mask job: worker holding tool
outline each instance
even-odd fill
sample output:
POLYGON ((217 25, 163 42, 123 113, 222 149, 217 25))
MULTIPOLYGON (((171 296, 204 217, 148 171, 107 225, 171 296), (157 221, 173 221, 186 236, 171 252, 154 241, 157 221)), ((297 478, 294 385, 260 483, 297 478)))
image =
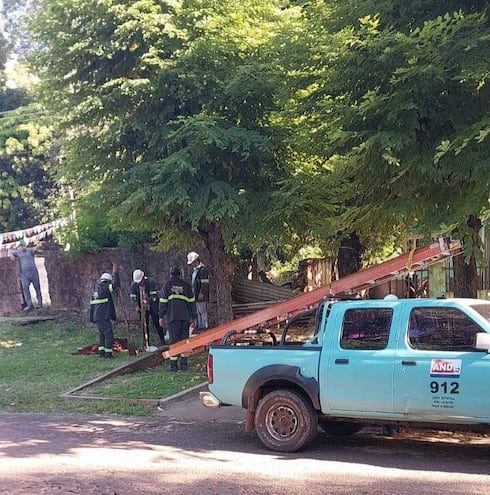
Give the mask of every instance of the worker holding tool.
POLYGON ((95 286, 92 295, 90 303, 90 321, 97 324, 99 332, 99 356, 103 358, 113 358, 113 341, 114 339, 112 321, 116 321, 116 316, 115 307, 113 299, 113 292, 120 286, 119 273, 119 266, 113 263, 113 274, 106 272, 101 275, 99 281, 95 286))
POLYGON ((159 322, 159 294, 157 284, 149 279, 141 269, 136 269, 133 273, 133 280, 130 291, 130 298, 138 315, 142 325, 143 333, 144 347, 147 348, 150 346, 150 335, 149 326, 150 316, 158 334, 161 345, 165 345, 165 334, 163 329, 159 322))

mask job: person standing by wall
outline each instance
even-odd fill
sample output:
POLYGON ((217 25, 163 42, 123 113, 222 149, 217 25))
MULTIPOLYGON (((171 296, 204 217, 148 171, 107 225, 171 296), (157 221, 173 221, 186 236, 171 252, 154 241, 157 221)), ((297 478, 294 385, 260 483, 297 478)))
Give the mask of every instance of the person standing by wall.
POLYGON ((113 299, 113 292, 120 287, 119 268, 117 264, 113 264, 113 274, 106 272, 102 274, 94 289, 90 303, 90 321, 97 325, 99 332, 99 356, 102 358, 113 358, 113 343, 114 339, 112 322, 116 320, 116 316, 115 307, 113 299))
MULTIPOLYGON (((181 272, 179 267, 173 266, 170 270, 171 277, 165 284, 161 291, 160 298, 160 326, 168 324, 169 338, 169 344, 173 344, 189 337, 189 326, 195 324, 197 318, 194 298, 191 286, 181 278, 181 272)), ((179 360, 179 356, 174 356, 170 357, 170 364, 169 371, 177 372, 180 364, 181 371, 186 371, 188 366, 187 361, 187 357, 181 355, 179 360)))
POLYGON ((192 290, 196 302, 197 320, 197 332, 208 329, 208 323, 207 304, 209 300, 209 271, 205 265, 202 262, 198 253, 192 251, 187 254, 187 264, 193 268, 192 277, 192 290))
POLYGON ((20 239, 18 243, 19 249, 13 250, 9 253, 11 259, 17 259, 19 264, 19 269, 21 285, 25 304, 24 311, 29 311, 33 309, 33 305, 30 290, 30 285, 32 284, 35 290, 37 299, 37 308, 40 309, 43 305, 42 295, 40 286, 39 273, 35 261, 35 257, 36 247, 27 247, 26 243, 24 239, 20 239))
POLYGON ((157 284, 148 278, 142 270, 138 269, 133 271, 133 281, 130 290, 130 297, 135 309, 138 313, 143 327, 145 348, 150 345, 150 333, 149 328, 150 316, 158 334, 161 345, 165 345, 165 338, 164 331, 159 322, 159 296, 157 284))

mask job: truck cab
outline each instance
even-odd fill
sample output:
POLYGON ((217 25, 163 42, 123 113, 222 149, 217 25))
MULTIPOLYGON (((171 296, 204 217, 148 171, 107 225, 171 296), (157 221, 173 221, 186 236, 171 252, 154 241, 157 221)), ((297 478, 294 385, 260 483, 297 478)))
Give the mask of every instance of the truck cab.
POLYGON ((338 311, 333 312, 328 326, 338 330, 324 333, 324 347, 329 350, 327 359, 321 359, 319 364, 320 398, 322 411, 331 414, 340 414, 358 418, 380 419, 460 423, 484 421, 490 423, 490 394, 483 393, 483 385, 490 376, 490 361, 486 345, 479 349, 475 344, 477 335, 489 331, 490 303, 472 300, 444 300, 411 299, 395 301, 368 301, 354 305, 339 303, 338 311))

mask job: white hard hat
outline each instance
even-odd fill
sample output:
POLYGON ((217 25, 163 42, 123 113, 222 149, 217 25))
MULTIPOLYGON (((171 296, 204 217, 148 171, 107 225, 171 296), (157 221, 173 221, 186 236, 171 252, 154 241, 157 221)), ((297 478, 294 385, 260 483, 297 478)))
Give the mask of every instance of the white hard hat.
POLYGON ((138 269, 137 269, 133 271, 133 282, 138 283, 140 283, 142 280, 144 276, 144 272, 142 270, 138 269))
POLYGON ((398 297, 396 295, 392 294, 387 294, 384 298, 384 300, 398 300, 398 297))
POLYGON ((191 251, 193 252, 189 252, 187 256, 187 264, 191 264, 196 260, 199 258, 199 254, 195 252, 191 251))
POLYGON ((113 281, 113 277, 112 274, 105 272, 107 273, 103 273, 100 278, 101 281, 113 281))

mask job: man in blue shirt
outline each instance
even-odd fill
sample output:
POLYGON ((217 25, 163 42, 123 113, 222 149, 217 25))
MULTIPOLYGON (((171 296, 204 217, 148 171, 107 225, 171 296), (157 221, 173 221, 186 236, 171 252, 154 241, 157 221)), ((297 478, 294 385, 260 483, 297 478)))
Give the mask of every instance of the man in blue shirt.
POLYGON ((10 255, 11 259, 17 259, 19 264, 20 279, 25 303, 24 311, 28 311, 33 309, 33 305, 30 292, 30 285, 32 284, 35 290, 38 304, 37 308, 42 308, 43 303, 38 270, 35 261, 35 255, 36 247, 30 247, 28 248, 24 239, 20 239, 18 244, 19 249, 10 251, 10 255))

